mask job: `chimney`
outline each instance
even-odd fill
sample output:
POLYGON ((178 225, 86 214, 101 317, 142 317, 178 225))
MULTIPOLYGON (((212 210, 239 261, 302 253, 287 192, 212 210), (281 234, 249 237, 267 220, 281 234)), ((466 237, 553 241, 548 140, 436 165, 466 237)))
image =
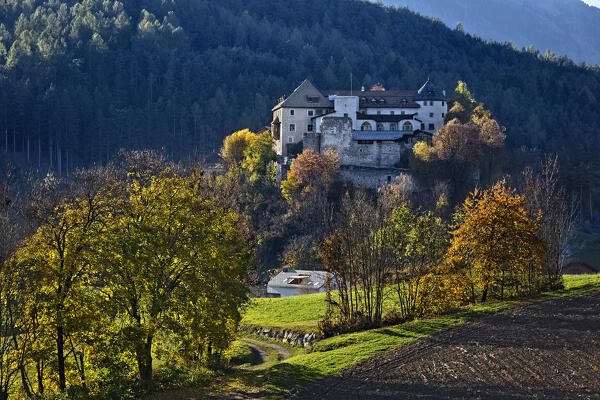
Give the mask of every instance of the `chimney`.
POLYGON ((444 97, 445 95, 446 97, 446 92, 444 89, 442 92, 444 97))
POLYGON ((365 92, 365 88, 363 85, 361 88, 361 92, 365 92))

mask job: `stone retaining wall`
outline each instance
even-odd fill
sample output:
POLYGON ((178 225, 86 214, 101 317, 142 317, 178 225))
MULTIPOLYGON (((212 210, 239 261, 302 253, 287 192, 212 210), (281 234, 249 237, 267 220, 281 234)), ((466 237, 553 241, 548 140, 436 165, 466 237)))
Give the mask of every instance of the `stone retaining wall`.
POLYGON ((284 343, 307 348, 313 347, 314 343, 320 339, 320 335, 316 333, 302 333, 289 330, 281 330, 270 328, 248 327, 240 327, 240 330, 247 333, 261 336, 281 341, 284 343))

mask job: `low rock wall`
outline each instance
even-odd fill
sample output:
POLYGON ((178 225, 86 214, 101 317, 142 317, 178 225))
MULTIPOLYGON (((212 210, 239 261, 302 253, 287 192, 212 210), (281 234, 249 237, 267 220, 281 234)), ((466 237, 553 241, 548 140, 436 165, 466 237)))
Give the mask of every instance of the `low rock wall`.
POLYGON ((247 333, 261 336, 281 341, 284 343, 307 348, 312 348, 314 344, 320 339, 320 335, 316 333, 302 333, 289 330, 281 330, 270 328, 248 327, 240 327, 240 330, 247 333))

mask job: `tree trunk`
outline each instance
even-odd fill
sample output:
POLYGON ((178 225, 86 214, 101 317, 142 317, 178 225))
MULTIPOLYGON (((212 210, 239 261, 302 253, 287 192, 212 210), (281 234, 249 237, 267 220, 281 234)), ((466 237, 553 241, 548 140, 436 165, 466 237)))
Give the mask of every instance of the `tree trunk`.
POLYGON ((140 381, 143 382, 145 381, 148 382, 152 380, 152 352, 151 354, 152 346, 153 336, 148 334, 146 342, 141 349, 138 350, 137 358, 138 366, 140 377, 140 381))
POLYGON ((65 391, 66 387, 65 367, 64 346, 64 330, 62 326, 57 326, 57 342, 58 364, 59 384, 59 388, 61 392, 65 391))
POLYGON ((482 296, 481 302, 484 303, 486 302, 488 293, 488 286, 487 283, 483 291, 482 296))
POLYGON ((43 366, 41 365, 41 361, 37 361, 36 363, 36 367, 38 386, 38 394, 41 395, 44 393, 44 389, 43 370, 43 366))

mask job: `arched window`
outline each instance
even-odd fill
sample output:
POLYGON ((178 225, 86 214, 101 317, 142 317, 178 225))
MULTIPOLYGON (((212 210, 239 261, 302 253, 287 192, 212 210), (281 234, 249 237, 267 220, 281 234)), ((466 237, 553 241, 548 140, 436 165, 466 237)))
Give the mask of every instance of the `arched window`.
POLYGON ((403 131, 412 131, 412 124, 408 121, 403 124, 403 131))
POLYGON ((361 131, 372 131, 372 127, 370 123, 368 122, 364 122, 361 126, 361 131))
POLYGON ((398 128, 397 123, 391 123, 390 126, 390 131, 397 131, 398 128))
POLYGON ((384 127, 383 123, 377 123, 377 131, 384 131, 384 127))

